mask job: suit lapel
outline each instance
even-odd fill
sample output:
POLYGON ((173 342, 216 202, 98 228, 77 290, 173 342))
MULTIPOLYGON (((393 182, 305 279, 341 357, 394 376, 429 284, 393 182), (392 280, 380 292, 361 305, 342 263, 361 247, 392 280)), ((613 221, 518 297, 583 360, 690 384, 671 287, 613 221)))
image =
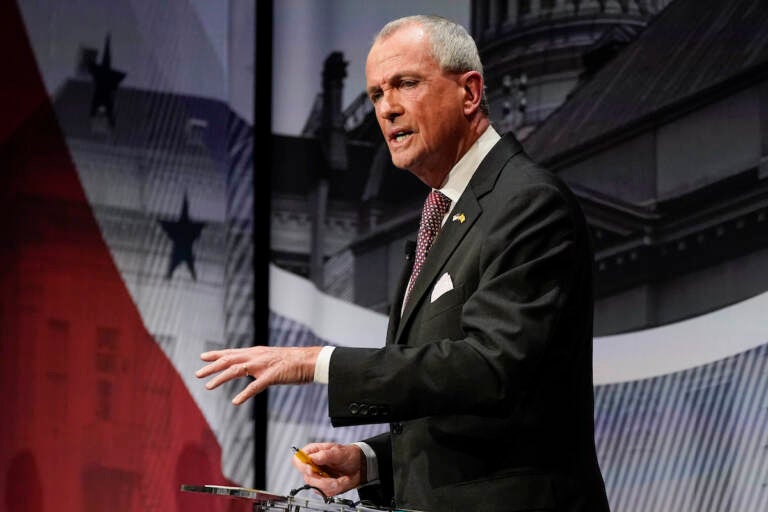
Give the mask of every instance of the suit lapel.
POLYGON ((412 289, 398 326, 395 340, 399 341, 403 328, 407 324, 417 305, 423 300, 426 293, 444 265, 481 213, 480 205, 472 192, 468 187, 462 197, 456 205, 437 236, 430 250, 412 289), (464 222, 451 219, 456 215, 464 214, 464 222))
MULTIPOLYGON (((392 341, 392 333, 396 333, 393 342, 401 343, 404 332, 418 305, 425 299, 425 295, 451 255, 482 213, 479 199, 492 190, 504 165, 516 154, 523 149, 513 135, 506 135, 498 142, 481 163, 471 179, 467 187, 442 228, 428 254, 420 273, 415 282, 409 298, 401 317, 395 323, 391 313, 387 339, 392 341), (454 221, 452 217, 464 213, 464 222, 454 221)), ((402 294, 393 304, 401 305, 402 294)), ((399 313, 400 309, 393 306, 393 314, 399 313)))
POLYGON ((405 260, 398 284, 395 290, 394 296, 391 302, 392 306, 390 312, 386 340, 387 345, 394 343, 397 330, 401 318, 402 302, 409 279, 412 272, 416 242, 408 239, 405 246, 405 260))

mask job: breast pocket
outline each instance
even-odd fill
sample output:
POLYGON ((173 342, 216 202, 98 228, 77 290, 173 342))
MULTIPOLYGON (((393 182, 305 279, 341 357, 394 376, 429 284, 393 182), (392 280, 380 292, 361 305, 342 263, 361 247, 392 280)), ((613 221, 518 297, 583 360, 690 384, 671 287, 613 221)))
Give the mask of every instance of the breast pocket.
POLYGON ((424 307, 420 331, 421 331, 421 339, 441 339, 445 338, 458 339, 465 335, 461 326, 462 322, 462 309, 465 299, 464 286, 459 286, 444 293, 433 302, 428 304, 424 307))
POLYGON ((442 294, 433 302, 427 305, 425 311, 425 319, 428 320, 436 316, 455 309, 460 310, 464 302, 464 286, 462 285, 454 288, 442 294))

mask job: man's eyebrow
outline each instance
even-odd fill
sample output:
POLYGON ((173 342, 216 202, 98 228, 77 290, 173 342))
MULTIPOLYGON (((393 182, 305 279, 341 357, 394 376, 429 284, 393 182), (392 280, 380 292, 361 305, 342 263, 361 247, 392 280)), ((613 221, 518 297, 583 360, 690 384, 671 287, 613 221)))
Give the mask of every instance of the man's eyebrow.
POLYGON ((377 85, 378 86, 371 86, 366 89, 366 92, 368 96, 369 96, 379 91, 381 91, 381 87, 377 85))
MULTIPOLYGON (((387 78, 384 82, 386 84, 395 84, 403 80, 404 77, 412 77, 415 79, 419 79, 420 77, 417 73, 409 72, 401 72, 403 73, 398 73, 387 78)), ((377 91, 382 90, 381 85, 372 85, 365 90, 370 94, 377 91)))

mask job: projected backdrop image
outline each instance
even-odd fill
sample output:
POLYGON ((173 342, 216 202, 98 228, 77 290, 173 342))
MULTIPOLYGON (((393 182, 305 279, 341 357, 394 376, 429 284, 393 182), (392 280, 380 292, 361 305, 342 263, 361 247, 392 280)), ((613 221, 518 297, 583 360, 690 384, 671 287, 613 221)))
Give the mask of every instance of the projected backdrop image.
MULTIPOLYGON (((569 2, 473 1, 449 14, 444 3, 381 8, 364 10, 353 2, 328 2, 321 7, 301 2, 276 3, 273 121, 271 330, 274 343, 382 346, 391 300, 402 264, 404 241, 414 238, 426 188, 408 173, 393 167, 364 92, 362 73, 372 34, 389 18, 421 12, 436 12, 466 24, 481 48, 492 120, 497 131, 514 131, 534 158, 556 171, 577 194, 590 224, 595 252, 596 299, 595 322, 596 444, 612 507, 617 510, 762 510, 763 449, 758 445, 762 430, 762 348, 768 337, 760 318, 768 283, 764 155, 766 151, 766 85, 761 66, 768 54, 762 34, 767 10, 756 1, 732 2, 727 7, 714 2, 569 2)), ((323 385, 308 389, 286 389, 270 397, 270 435, 270 486, 300 485, 283 455, 291 441, 360 440, 376 428, 330 429, 323 385)))
POLYGON ((210 392, 195 375, 203 351, 268 342, 272 346, 383 346, 406 241, 415 239, 427 187, 410 173, 393 165, 365 90, 364 67, 373 34, 390 19, 417 13, 437 13, 465 25, 480 49, 493 126, 499 133, 514 132, 528 153, 570 185, 586 216, 594 252, 595 301, 594 338, 595 443, 612 511, 764 511, 768 505, 766 382, 768 282, 768 4, 761 0, 480 0, 444 1, 272 0, 272 69, 261 68, 255 43, 259 0, 80 1, 14 0, 0 3, 0 113, 0 384, 4 400, 0 456, 2 509, 11 511, 184 510, 246 510, 251 504, 179 492, 181 483, 260 487, 282 495, 302 485, 289 448, 317 441, 354 442, 388 430, 387 423, 334 429, 329 423, 326 385, 277 386, 269 390, 266 418, 254 417, 254 405, 232 406, 243 378, 210 392), (254 107, 259 84, 271 83, 271 135, 253 135, 265 113, 254 107), (264 337, 266 287, 253 263, 269 251, 269 340, 264 337), (268 201, 270 214, 253 214, 268 201))

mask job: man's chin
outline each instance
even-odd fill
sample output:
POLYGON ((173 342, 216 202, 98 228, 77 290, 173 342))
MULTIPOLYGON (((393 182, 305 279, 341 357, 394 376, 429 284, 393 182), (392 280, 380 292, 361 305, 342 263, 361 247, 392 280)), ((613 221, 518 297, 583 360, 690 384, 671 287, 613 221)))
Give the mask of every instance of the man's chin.
POLYGON ((408 158, 403 158, 402 156, 391 153, 391 159, 394 166, 400 169, 406 170, 410 170, 412 168, 413 160, 408 158))
POLYGON ((401 166, 394 162, 393 163, 397 168, 410 173, 420 180, 426 185, 430 187, 435 188, 431 182, 431 176, 428 174, 422 174, 417 167, 415 171, 412 167, 405 166, 401 166))
POLYGON ((419 164, 419 161, 412 156, 401 153, 396 153, 390 152, 393 165, 398 168, 409 172, 417 177, 421 180, 426 182, 422 176, 423 166, 419 164))

